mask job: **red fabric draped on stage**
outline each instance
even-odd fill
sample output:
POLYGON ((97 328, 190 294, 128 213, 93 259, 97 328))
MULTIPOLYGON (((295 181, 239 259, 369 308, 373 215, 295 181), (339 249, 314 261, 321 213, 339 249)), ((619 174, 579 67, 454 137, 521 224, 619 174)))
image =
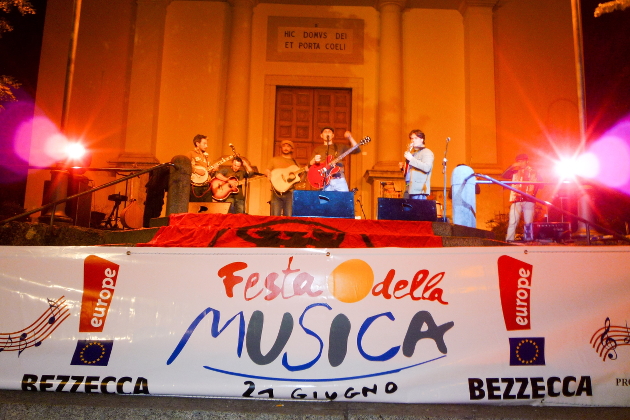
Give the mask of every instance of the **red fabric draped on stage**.
POLYGON ((238 214, 195 214, 185 213, 170 215, 170 226, 162 227, 150 242, 137 246, 168 247, 277 247, 300 248, 343 248, 396 247, 415 248, 424 247, 442 247, 441 237, 434 235, 431 222, 364 220, 348 219, 257 216, 238 214))

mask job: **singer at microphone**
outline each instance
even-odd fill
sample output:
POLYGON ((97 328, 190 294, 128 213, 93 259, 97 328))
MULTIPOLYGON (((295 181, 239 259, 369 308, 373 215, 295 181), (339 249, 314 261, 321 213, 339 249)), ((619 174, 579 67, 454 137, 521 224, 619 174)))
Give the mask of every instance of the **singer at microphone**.
POLYGON ((409 139, 411 140, 410 149, 404 152, 405 164, 406 169, 405 174, 406 189, 403 198, 416 199, 427 199, 431 192, 430 180, 434 161, 434 155, 432 151, 426 147, 425 141, 426 141, 425 133, 418 129, 414 129, 409 134, 409 139))

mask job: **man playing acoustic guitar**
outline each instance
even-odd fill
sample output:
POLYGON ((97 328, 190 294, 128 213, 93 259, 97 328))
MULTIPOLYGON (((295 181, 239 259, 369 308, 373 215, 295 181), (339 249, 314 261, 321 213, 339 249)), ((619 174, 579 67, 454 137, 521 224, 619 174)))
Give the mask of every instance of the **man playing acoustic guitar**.
POLYGON ((224 182, 223 186, 227 188, 228 197, 223 201, 231 203, 229 211, 230 214, 240 214, 245 213, 245 195, 242 186, 242 181, 254 173, 253 169, 247 161, 237 156, 232 161, 231 166, 219 168, 214 177, 224 182))
MULTIPOLYGON (((309 163, 310 166, 323 167, 338 156, 348 151, 352 148, 357 147, 350 154, 360 153, 360 149, 357 144, 350 131, 346 131, 343 136, 349 140, 350 145, 338 145, 333 142, 334 134, 334 129, 330 127, 322 127, 320 137, 324 140, 324 144, 316 147, 313 152, 313 156, 309 163)), ((324 191, 337 191, 348 192, 349 190, 344 174, 344 170, 343 163, 340 162, 335 165, 339 170, 332 174, 330 177, 326 176, 322 183, 324 191)), ((311 182, 312 186, 321 188, 321 184, 311 182)), ((328 172, 335 172, 333 167, 328 172)))
MULTIPOLYGON (((271 197, 270 204, 270 212, 271 216, 292 216, 292 209, 293 191, 295 184, 290 182, 285 183, 287 189, 283 191, 278 191, 273 185, 272 181, 271 197)), ((271 180, 276 172, 274 170, 290 168, 291 166, 299 167, 293 156, 294 145, 292 141, 286 139, 281 141, 281 155, 272 157, 264 174, 271 180)))

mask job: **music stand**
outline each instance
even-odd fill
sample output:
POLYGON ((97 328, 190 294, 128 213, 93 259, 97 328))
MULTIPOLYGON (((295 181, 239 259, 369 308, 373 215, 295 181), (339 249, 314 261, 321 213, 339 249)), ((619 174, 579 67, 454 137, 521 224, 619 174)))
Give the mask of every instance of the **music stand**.
POLYGON ((119 229, 118 224, 119 217, 118 215, 119 209, 121 202, 127 202, 127 196, 116 193, 117 194, 112 194, 108 196, 108 200, 115 203, 113 208, 107 219, 103 223, 103 227, 106 229, 119 229))

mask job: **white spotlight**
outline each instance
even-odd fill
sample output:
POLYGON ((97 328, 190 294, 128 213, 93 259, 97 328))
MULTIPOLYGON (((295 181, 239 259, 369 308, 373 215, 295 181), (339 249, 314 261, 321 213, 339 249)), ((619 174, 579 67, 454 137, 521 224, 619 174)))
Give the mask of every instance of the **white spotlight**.
POLYGON ((68 143, 65 148, 65 152, 67 156, 69 161, 77 161, 81 159, 86 153, 86 149, 82 144, 78 143, 68 143))

